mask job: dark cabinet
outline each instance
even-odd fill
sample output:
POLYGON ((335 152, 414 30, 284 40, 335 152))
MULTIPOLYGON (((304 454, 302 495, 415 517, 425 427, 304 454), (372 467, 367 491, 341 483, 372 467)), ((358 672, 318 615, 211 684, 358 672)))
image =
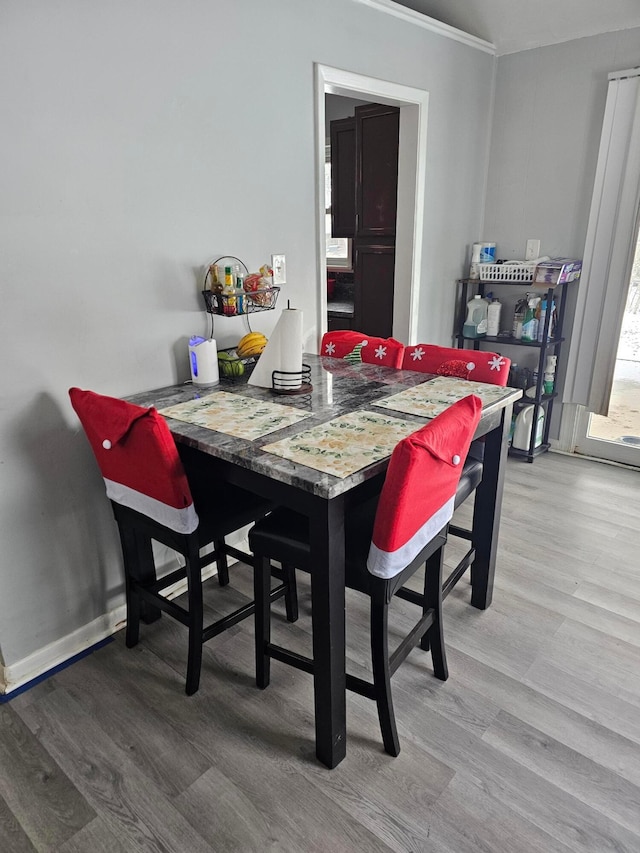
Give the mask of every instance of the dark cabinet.
POLYGON ((366 240, 372 238, 389 237, 395 240, 396 226, 399 131, 399 108, 376 105, 368 105, 355 109, 356 135, 356 239, 366 240))
POLYGON ((392 335, 395 262, 399 134, 399 108, 372 104, 355 108, 355 118, 337 120, 331 123, 332 201, 333 236, 352 238, 353 246, 355 293, 353 327, 366 334, 387 337, 392 335))
POLYGON ((369 335, 381 337, 391 337, 393 311, 395 256, 395 246, 363 244, 355 247, 354 328, 369 335))
POLYGON ((355 194, 356 148, 355 117, 332 121, 330 127, 331 161, 331 202, 332 236, 339 238, 355 238, 356 209, 355 194))
POLYGON ((343 316, 333 316, 329 314, 327 322, 327 331, 348 330, 352 328, 352 321, 350 318, 343 316))

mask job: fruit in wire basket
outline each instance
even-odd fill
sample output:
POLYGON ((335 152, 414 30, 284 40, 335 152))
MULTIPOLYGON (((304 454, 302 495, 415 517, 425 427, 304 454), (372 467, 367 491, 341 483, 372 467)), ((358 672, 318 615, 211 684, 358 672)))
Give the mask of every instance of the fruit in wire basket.
POLYGON ((267 274, 272 272, 268 267, 262 266, 259 273, 254 273, 247 276, 244 281, 243 286, 247 294, 247 298, 256 305, 269 306, 272 298, 272 278, 267 274))
POLYGON ((218 353, 218 361, 220 373, 226 377, 236 377, 244 374, 244 367, 243 363, 240 359, 235 357, 228 352, 222 351, 218 353))
POLYGON ((267 339, 262 333, 256 332, 250 332, 240 340, 236 347, 236 352, 240 358, 245 358, 256 357, 260 355, 264 349, 267 343, 267 339))

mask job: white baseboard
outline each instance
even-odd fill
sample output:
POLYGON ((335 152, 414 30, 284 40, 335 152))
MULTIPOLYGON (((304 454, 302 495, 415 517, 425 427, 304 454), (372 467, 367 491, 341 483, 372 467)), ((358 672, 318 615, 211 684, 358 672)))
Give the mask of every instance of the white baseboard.
POLYGON ((39 650, 14 664, 0 668, 0 694, 8 694, 86 650, 97 643, 109 637, 126 625, 126 606, 122 604, 110 612, 39 650))
MULTIPOLYGON (((92 622, 48 645, 14 664, 7 666, 0 666, 0 695, 10 693, 90 648, 97 643, 109 637, 126 626, 126 605, 122 604, 92 622)), ((248 543, 245 532, 228 537, 228 542, 236 547, 248 550, 248 543)), ((168 589, 166 594, 168 598, 175 598, 187 590, 186 580, 178 582, 168 589)), ((216 575, 216 568, 214 564, 207 567, 202 573, 203 580, 216 575)), ((231 559, 230 566, 235 562, 231 559)))

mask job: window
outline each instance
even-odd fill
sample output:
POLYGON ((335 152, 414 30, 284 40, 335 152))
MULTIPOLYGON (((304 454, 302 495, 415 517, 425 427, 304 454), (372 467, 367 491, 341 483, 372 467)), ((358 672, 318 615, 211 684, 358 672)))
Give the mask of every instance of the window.
POLYGON ((326 243, 326 263, 328 269, 352 270, 352 241, 348 238, 332 238, 331 209, 331 175, 330 146, 327 144, 325 162, 325 221, 326 243))

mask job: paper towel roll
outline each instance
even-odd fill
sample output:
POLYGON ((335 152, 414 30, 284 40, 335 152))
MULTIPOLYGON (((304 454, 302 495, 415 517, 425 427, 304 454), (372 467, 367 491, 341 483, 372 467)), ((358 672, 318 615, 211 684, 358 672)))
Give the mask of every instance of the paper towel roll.
POLYGON ((281 335, 281 352, 280 356, 281 364, 280 370, 292 373, 300 373, 302 369, 302 346, 303 324, 302 311, 288 308, 283 311, 280 320, 282 328, 281 335))
MULTIPOLYGON (((294 373, 300 373, 302 369, 302 340, 303 316, 301 310, 288 308, 282 311, 281 315, 257 364, 248 380, 248 384, 269 388, 273 388, 272 371, 284 371, 294 373)), ((301 384, 301 379, 288 380, 286 386, 290 389, 300 388, 301 384)))
POLYGON ((189 356, 192 380, 195 385, 212 385, 219 383, 219 370, 218 366, 216 341, 213 339, 205 339, 198 336, 193 336, 189 342, 189 356))

